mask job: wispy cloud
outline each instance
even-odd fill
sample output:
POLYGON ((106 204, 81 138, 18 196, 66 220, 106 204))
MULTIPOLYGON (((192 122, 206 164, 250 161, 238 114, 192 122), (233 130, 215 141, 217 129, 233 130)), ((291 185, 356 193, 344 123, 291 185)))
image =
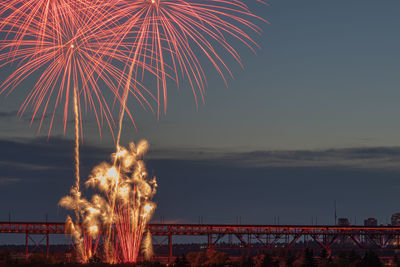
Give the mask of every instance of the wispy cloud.
POLYGON ((16 117, 18 112, 16 111, 0 111, 0 119, 3 118, 16 117))
MULTIPOLYGON (((209 149, 181 149, 177 148, 169 149, 151 149, 147 160, 168 160, 191 161, 207 165, 218 165, 247 167, 251 168, 274 167, 345 167, 354 168, 400 170, 400 147, 359 147, 354 148, 315 150, 269 150, 249 151, 245 152, 209 149)), ((72 160, 73 141, 60 137, 53 137, 49 140, 45 138, 19 140, 0 140, 0 147, 4 151, 13 151, 5 153, 0 153, 0 167, 13 167, 28 170, 64 169, 72 167, 64 163, 72 160)), ((112 150, 86 144, 82 149, 83 161, 89 167, 107 159, 112 150)))
POLYGON ((154 158, 162 159, 172 158, 170 159, 196 160, 203 163, 212 164, 239 165, 243 167, 333 167, 372 168, 400 169, 400 147, 378 147, 368 148, 362 147, 360 148, 330 149, 324 150, 315 150, 269 151, 265 150, 245 152, 232 152, 207 150, 203 151, 199 150, 182 150, 177 152, 166 150, 165 151, 159 150, 153 154, 154 158))
MULTIPOLYGON (((50 140, 45 137, 38 137, 40 138, 28 139, 21 138, 14 140, 0 140, 0 172, 8 171, 11 175, 15 171, 29 173, 46 173, 46 171, 58 171, 73 170, 73 141, 60 137, 52 137, 50 140)), ((95 147, 95 146, 86 145, 81 147, 83 168, 85 165, 92 166, 104 160, 108 157, 109 153, 102 148, 95 147)))
POLYGON ((0 161, 0 168, 3 167, 7 167, 18 168, 28 170, 36 171, 41 170, 45 170, 54 169, 54 166, 51 166, 39 164, 28 163, 8 161, 0 161))
POLYGON ((24 179, 16 178, 4 177, 0 177, 0 186, 1 186, 17 183, 22 181, 24 179))
MULTIPOLYGON (((42 114, 41 114, 33 119, 32 118, 34 113, 31 111, 26 111, 22 114, 19 113, 18 110, 13 110, 11 111, 0 111, 0 119, 18 118, 26 122, 32 122, 30 121, 36 122, 42 120, 42 114)), ((43 117, 43 119, 45 119, 49 118, 49 115, 45 114, 43 117)))

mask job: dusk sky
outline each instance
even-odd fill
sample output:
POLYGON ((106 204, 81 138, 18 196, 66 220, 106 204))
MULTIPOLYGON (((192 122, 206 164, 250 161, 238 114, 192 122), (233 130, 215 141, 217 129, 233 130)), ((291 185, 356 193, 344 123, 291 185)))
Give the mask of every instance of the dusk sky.
MULTIPOLYGON (((153 221, 164 215, 165 221, 195 223, 201 215, 204 223, 234 223, 238 215, 245 224, 271 224, 278 215, 282 224, 310 224, 313 216, 322 224, 333 224, 333 201, 337 201, 338 217, 347 217, 360 223, 368 217, 377 217, 379 223, 388 223, 392 213, 400 211, 400 68, 399 1, 345 0, 267 0, 267 6, 248 0, 251 10, 270 23, 257 22, 263 31, 262 36, 252 35, 261 47, 255 54, 236 41, 232 44, 240 52, 245 68, 243 69, 228 56, 224 57, 234 76, 226 86, 214 70, 207 68, 208 86, 204 105, 200 102, 197 109, 190 86, 183 82, 179 90, 171 83, 168 93, 168 112, 157 120, 156 114, 143 110, 133 100, 129 106, 135 113, 136 130, 127 119, 123 133, 122 144, 146 138, 152 146, 146 159, 149 171, 158 178, 159 186, 156 200, 158 207, 153 221)), ((12 212, 12 220, 41 221, 47 213, 51 221, 63 221, 67 212, 56 204, 68 192, 73 182, 73 125, 69 123, 66 135, 62 134, 62 124, 56 124, 51 138, 47 141, 47 128, 37 134, 37 124, 29 125, 29 112, 20 119, 15 114, 30 88, 19 87, 9 97, 0 96, 0 203, 0 220, 8 220, 8 213, 12 212)), ((87 176, 93 166, 107 159, 113 148, 114 142, 105 126, 101 139, 93 118, 89 115, 85 120, 82 159, 83 174, 87 176)), ((0 72, 0 79, 4 81, 10 70, 2 68, 0 72)), ((33 79, 24 85, 33 85, 33 79)))

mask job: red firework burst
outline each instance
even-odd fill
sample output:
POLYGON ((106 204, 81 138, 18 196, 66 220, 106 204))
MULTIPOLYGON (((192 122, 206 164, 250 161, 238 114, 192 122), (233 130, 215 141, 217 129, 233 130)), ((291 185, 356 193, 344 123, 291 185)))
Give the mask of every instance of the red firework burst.
MULTIPOLYGON (((34 5, 34 1, 19 1, 15 0, 2 3, 2 15, 11 12, 1 23, 1 30, 7 34, 5 39, 0 42, 0 66, 11 64, 17 65, 16 69, 4 82, 0 87, 1 93, 10 93, 23 81, 36 73, 40 76, 22 104, 19 111, 21 116, 30 105, 33 110, 32 122, 41 111, 39 131, 42 125, 45 115, 49 110, 53 110, 49 130, 50 134, 58 105, 63 105, 63 122, 65 131, 73 89, 78 91, 78 97, 84 98, 85 110, 91 109, 95 115, 101 133, 101 125, 105 122, 113 130, 114 124, 107 97, 103 93, 105 86, 116 99, 122 99, 118 94, 118 85, 127 82, 127 78, 117 64, 126 64, 129 58, 124 45, 119 44, 119 48, 115 49, 116 44, 112 39, 109 30, 105 26, 105 14, 100 5, 93 5, 89 8, 83 1, 49 0, 39 1, 38 6, 34 5)), ((142 105, 151 106, 146 98, 153 96, 139 83, 135 83, 129 89, 142 105)), ((152 67, 138 62, 138 65, 153 73, 152 67)), ((81 105, 78 111, 81 115, 81 105)))
MULTIPOLYGON (((157 99, 164 101, 164 113, 167 106, 167 72, 166 67, 168 62, 173 72, 169 75, 179 84, 180 77, 187 78, 193 91, 196 103, 199 94, 204 102, 204 90, 207 83, 206 76, 198 55, 202 54, 206 57, 226 83, 225 74, 232 75, 221 54, 229 54, 241 65, 240 55, 230 43, 232 39, 238 40, 254 51, 258 44, 249 36, 249 31, 260 33, 260 28, 250 20, 254 19, 263 20, 254 15, 244 3, 238 0, 190 0, 132 0, 112 1, 114 17, 122 23, 118 29, 117 36, 122 42, 133 39, 131 51, 131 66, 139 62, 147 62, 155 67, 158 73, 157 88, 157 99)), ((131 70, 129 76, 138 71, 131 70)))

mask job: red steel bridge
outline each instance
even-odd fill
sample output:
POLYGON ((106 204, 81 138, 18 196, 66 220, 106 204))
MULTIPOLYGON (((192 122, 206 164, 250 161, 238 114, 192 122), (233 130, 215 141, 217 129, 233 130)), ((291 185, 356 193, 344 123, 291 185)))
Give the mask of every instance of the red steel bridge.
MULTIPOLYGON (((154 245, 168 245, 168 260, 173 258, 173 238, 179 236, 190 236, 195 239, 203 237, 202 242, 207 244, 207 249, 227 250, 231 249, 236 250, 240 249, 253 250, 298 250, 306 248, 317 250, 325 249, 329 253, 335 250, 347 250, 352 249, 365 250, 369 249, 378 250, 391 250, 400 249, 400 227, 392 226, 335 226, 279 225, 221 225, 213 224, 209 225, 203 224, 149 224, 149 229, 154 237, 154 245)), ((29 256, 29 246, 33 245, 37 247, 44 242, 46 243, 46 254, 49 255, 50 235, 67 235, 63 223, 23 222, 0 222, 0 234, 25 234, 26 257, 29 256), (40 236, 38 243, 33 236, 40 236)))

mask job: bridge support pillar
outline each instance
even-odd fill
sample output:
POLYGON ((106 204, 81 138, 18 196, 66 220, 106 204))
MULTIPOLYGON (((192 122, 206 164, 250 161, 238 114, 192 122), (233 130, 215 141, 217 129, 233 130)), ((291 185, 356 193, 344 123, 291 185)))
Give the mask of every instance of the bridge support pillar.
POLYGON ((172 239, 172 235, 170 232, 168 235, 168 262, 171 262, 172 260, 173 254, 172 239))
POLYGON ((49 258, 49 231, 47 231, 46 234, 46 258, 49 258))
POLYGON ((29 235, 28 231, 26 231, 25 240, 25 261, 28 262, 29 254, 28 254, 29 252, 28 247, 29 239, 29 235))

